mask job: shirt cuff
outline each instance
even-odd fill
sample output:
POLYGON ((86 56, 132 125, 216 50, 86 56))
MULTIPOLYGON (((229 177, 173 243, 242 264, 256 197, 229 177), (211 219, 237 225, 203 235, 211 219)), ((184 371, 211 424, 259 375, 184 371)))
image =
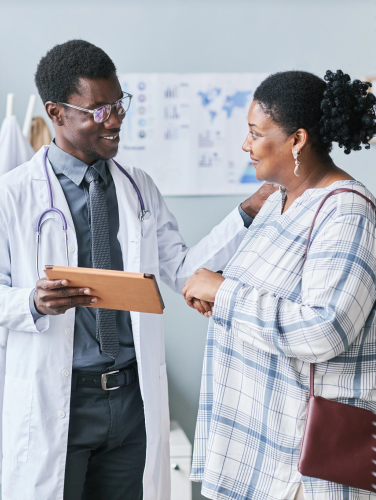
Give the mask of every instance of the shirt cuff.
POLYGON ((234 308, 239 290, 243 287, 243 283, 241 282, 226 278, 222 283, 216 294, 212 314, 212 318, 215 323, 223 325, 227 331, 231 328, 232 319, 234 312, 234 308))
POLYGON ((241 203, 238 207, 239 212, 243 220, 245 228, 249 228, 252 223, 254 219, 247 214, 245 212, 241 207, 241 203))
POLYGON ((29 303, 30 311, 32 315, 35 324, 37 321, 37 320, 47 315, 43 314, 42 314, 38 312, 35 306, 34 300, 35 288, 31 291, 29 298, 29 303))

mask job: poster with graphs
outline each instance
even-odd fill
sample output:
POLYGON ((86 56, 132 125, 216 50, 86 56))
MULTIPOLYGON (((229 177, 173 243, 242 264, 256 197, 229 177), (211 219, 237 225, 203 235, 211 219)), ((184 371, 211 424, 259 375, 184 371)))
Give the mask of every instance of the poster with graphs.
POLYGON ((209 73, 205 74, 131 74, 119 75, 122 88, 133 95, 132 102, 123 123, 118 158, 125 165, 133 165, 143 169, 151 176, 163 195, 203 195, 248 194, 254 192, 260 184, 257 180, 249 155, 242 150, 242 145, 248 132, 247 114, 255 89, 267 75, 254 73, 224 74, 209 73))

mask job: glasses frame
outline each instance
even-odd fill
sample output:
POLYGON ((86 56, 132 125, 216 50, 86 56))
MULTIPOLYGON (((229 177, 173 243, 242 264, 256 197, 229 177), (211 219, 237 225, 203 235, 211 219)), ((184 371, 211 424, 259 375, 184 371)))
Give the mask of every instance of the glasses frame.
POLYGON ((99 107, 93 110, 91 110, 66 103, 60 102, 57 103, 88 113, 91 113, 93 116, 94 121, 95 121, 94 116, 95 113, 101 109, 107 106, 110 106, 110 111, 107 118, 104 120, 100 122, 94 122, 97 123, 103 123, 109 119, 113 108, 115 108, 115 110, 118 115, 118 116, 122 116, 126 114, 130 106, 133 95, 123 91, 123 96, 119 99, 113 104, 112 105, 108 104, 99 107), (125 109, 124 113, 119 114, 116 109, 116 105, 121 101, 125 99, 125 98, 129 98, 129 103, 127 109, 125 109))

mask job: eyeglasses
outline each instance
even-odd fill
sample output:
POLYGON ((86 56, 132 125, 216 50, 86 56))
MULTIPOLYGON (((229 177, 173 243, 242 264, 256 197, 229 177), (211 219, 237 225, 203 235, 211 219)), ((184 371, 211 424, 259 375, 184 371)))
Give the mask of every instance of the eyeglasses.
POLYGON ((87 109, 65 103, 59 103, 64 105, 75 109, 93 114, 94 121, 97 123, 102 123, 109 119, 111 112, 112 108, 114 108, 119 116, 125 115, 129 108, 131 103, 132 95, 126 92, 123 92, 123 97, 121 98, 113 104, 108 104, 96 109, 92 110, 87 109))

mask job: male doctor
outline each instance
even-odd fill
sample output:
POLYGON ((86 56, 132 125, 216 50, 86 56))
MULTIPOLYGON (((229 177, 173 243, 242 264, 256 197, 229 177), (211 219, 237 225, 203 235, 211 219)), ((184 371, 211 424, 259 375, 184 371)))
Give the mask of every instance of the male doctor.
MULTIPOLYGON (((2 177, 0 187, 0 326, 9 329, 7 349, 3 412, 3 500, 168 500, 170 496, 169 475, 169 418, 162 316, 82 307, 97 302, 89 288, 70 288, 67 282, 38 279, 36 267, 36 225, 39 217, 50 205, 47 176, 51 184, 53 206, 64 214, 67 222, 68 265, 151 273, 180 293, 187 278, 199 267, 215 270, 224 268, 242 240, 248 226, 265 199, 274 189, 269 185, 238 207, 206 237, 191 249, 187 248, 178 230, 177 224, 152 180, 143 171, 133 167, 124 167, 139 189, 150 217, 140 220, 140 199, 133 184, 112 160, 118 150, 120 127, 131 98, 121 90, 113 62, 102 50, 85 41, 73 40, 51 49, 37 66, 36 83, 47 112, 54 125, 56 135, 47 152, 45 146, 28 162, 2 177), (103 379, 102 374, 115 371, 103 379)), ((45 264, 66 264, 66 249, 60 215, 56 210, 43 215, 38 268, 42 274, 45 264)))

